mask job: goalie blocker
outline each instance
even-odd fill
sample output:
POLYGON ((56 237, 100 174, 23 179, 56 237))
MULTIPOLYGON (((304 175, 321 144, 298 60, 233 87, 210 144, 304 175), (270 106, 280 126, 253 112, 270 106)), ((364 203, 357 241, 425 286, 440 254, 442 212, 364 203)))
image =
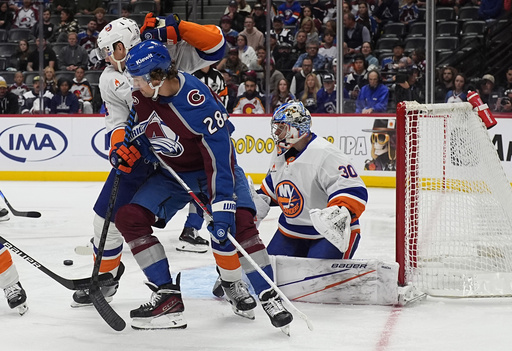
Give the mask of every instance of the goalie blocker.
POLYGON ((303 302, 345 304, 404 305, 419 298, 424 298, 425 294, 413 291, 411 287, 399 288, 397 282, 399 265, 395 262, 389 263, 376 260, 336 259, 318 259, 270 255, 271 261, 273 267, 276 284, 290 300, 303 302))

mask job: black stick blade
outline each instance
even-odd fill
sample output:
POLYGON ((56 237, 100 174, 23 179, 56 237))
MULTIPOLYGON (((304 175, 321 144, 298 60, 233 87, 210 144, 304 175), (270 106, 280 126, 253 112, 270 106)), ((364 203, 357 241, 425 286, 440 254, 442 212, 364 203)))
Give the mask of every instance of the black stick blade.
POLYGON ((97 286, 93 284, 90 288, 89 295, 93 304, 100 315, 111 328, 117 331, 122 331, 126 326, 125 322, 106 301, 101 291, 97 286))

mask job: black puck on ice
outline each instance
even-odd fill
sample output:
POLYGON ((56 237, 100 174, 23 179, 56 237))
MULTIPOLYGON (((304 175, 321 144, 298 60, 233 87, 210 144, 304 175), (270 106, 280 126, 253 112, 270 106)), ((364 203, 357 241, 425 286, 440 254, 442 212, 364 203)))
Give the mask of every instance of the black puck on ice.
POLYGON ((69 260, 64 260, 63 263, 64 265, 69 266, 73 265, 73 260, 71 260, 67 259, 69 260))

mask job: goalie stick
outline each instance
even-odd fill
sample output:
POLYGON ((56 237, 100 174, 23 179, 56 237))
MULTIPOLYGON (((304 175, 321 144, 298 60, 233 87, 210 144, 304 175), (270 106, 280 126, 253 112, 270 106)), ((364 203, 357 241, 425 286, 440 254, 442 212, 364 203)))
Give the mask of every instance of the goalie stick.
MULTIPOLYGON (((299 316, 300 318, 304 320, 311 331, 313 330, 313 325, 306 315, 293 305, 290 301, 278 287, 259 266, 228 231, 227 237, 237 249, 251 264, 265 280, 275 291, 299 316)), ((203 210, 205 217, 209 222, 213 222, 213 217, 207 207, 174 170, 172 167, 165 163, 165 161, 152 149, 154 154, 160 162, 161 166, 171 173, 171 174, 178 182, 189 194, 200 208, 203 210)))
POLYGON ((33 218, 37 218, 41 217, 41 213, 36 211, 18 211, 12 207, 8 200, 6 198, 2 191, 0 189, 0 196, 1 196, 13 215, 16 216, 33 218))
MULTIPOLYGON (((0 236, 0 242, 12 252, 20 256, 21 257, 33 266, 37 268, 57 282, 63 286, 71 290, 76 290, 87 289, 91 282, 91 278, 73 279, 67 279, 58 275, 47 268, 29 255, 23 251, 6 239, 0 236)), ((109 284, 113 278, 112 274, 109 273, 102 276, 99 283, 102 285, 109 284)))
MULTIPOLYGON (((103 295, 100 288, 99 279, 99 271, 104 251, 110 221, 117 197, 121 175, 121 171, 117 168, 111 192, 102 230, 92 273, 91 282, 89 290, 89 295, 94 306, 100 315, 110 327, 117 331, 121 331, 126 327, 126 323, 108 303, 103 295)), ((136 112, 132 105, 125 130, 125 132, 123 144, 128 148, 129 140, 129 136, 135 123, 135 116, 136 112)))

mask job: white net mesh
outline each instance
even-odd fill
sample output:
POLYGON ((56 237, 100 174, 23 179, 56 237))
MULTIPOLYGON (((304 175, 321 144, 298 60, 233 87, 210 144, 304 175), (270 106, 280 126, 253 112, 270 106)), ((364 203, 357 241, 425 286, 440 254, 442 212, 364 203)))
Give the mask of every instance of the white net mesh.
POLYGON ((405 238, 404 244, 405 264, 405 280, 431 295, 444 296, 503 296, 512 295, 512 189, 499 160, 496 151, 482 122, 469 103, 425 105, 407 101, 405 117, 405 238))

